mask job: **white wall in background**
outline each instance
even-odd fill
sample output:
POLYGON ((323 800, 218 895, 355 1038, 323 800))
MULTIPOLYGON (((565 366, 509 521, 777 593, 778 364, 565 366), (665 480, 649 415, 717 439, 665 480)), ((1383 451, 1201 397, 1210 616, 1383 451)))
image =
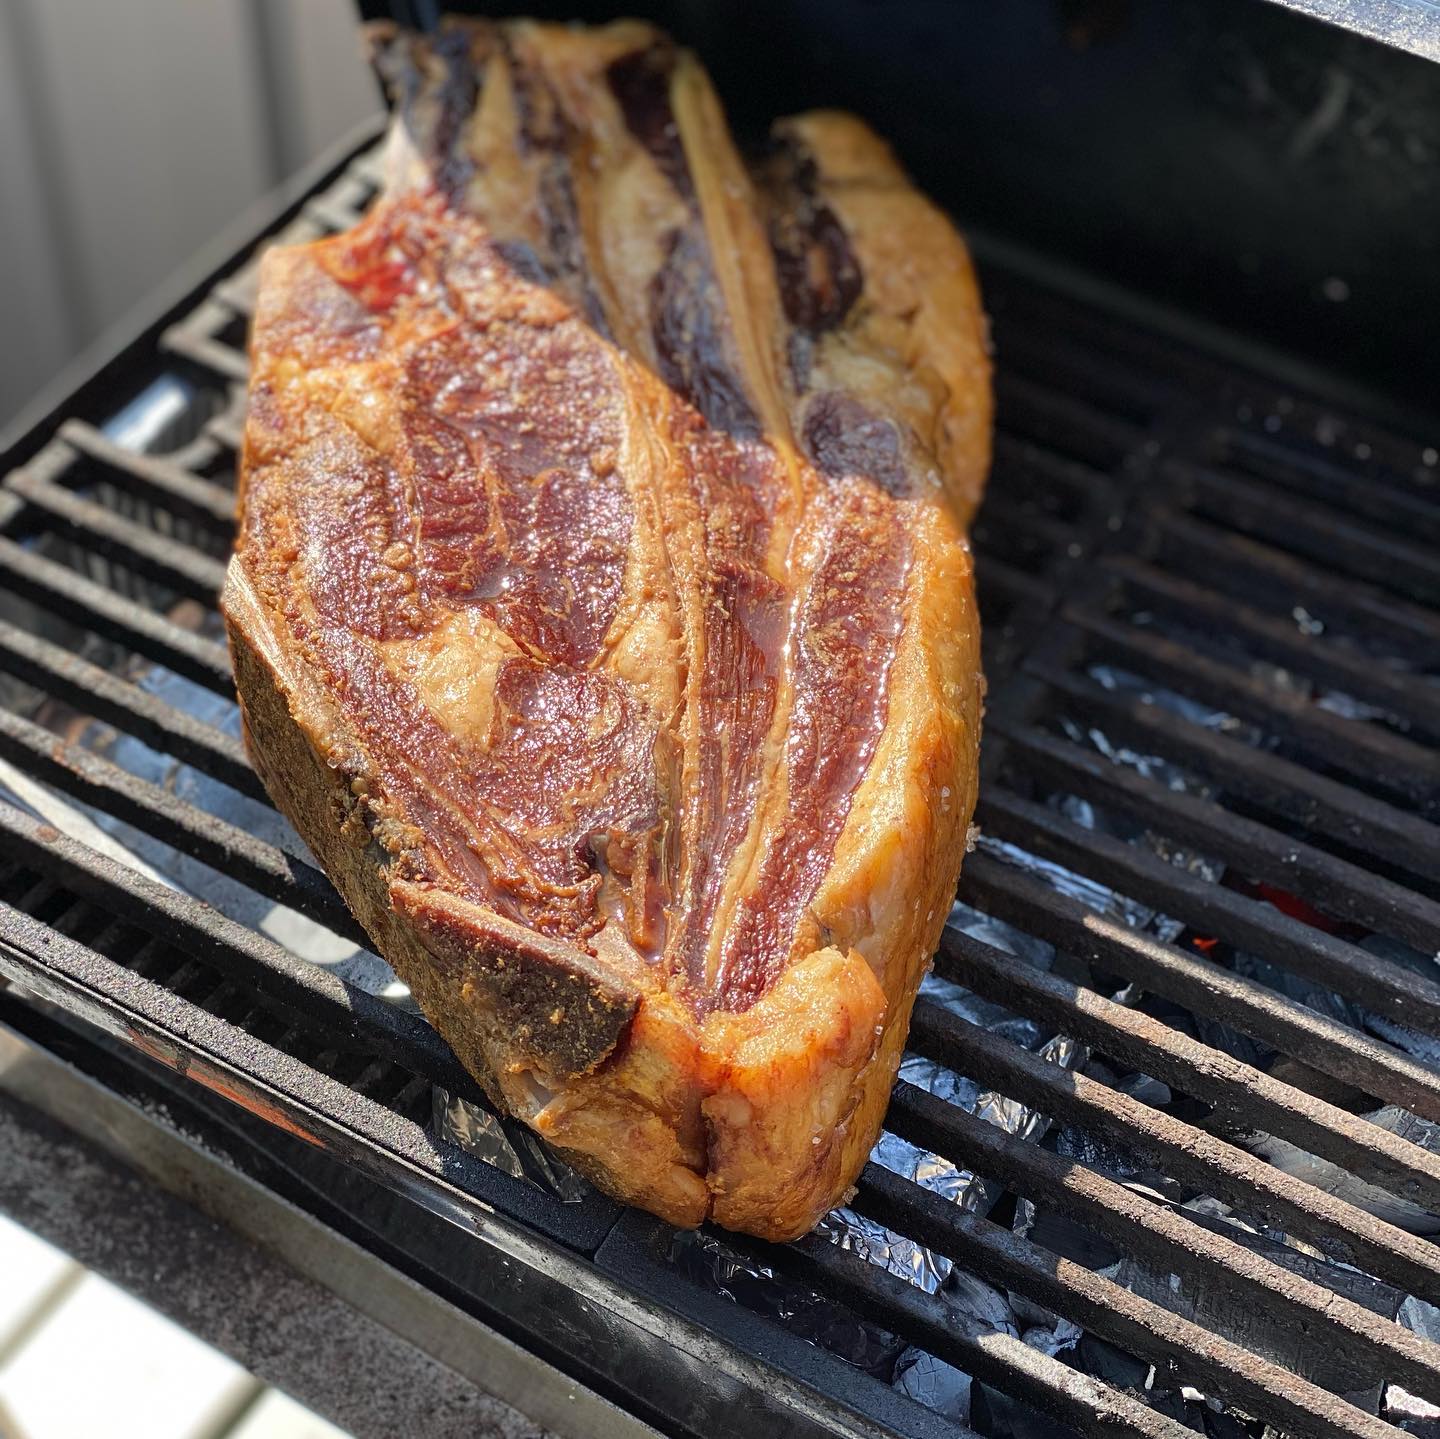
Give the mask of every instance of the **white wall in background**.
POLYGON ((379 106, 379 94, 363 59, 354 0, 0 0, 0 427, 76 352, 111 326, 253 201, 379 106))

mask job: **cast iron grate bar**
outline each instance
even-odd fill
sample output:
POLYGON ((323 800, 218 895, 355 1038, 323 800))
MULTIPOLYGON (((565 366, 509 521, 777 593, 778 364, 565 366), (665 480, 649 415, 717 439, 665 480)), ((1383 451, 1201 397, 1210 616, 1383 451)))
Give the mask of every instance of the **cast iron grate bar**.
MULTIPOLYGON (((1006 742, 1007 764, 1059 791, 1078 795, 1156 827, 1240 872, 1282 886, 1331 916, 1399 937, 1422 948, 1440 929, 1440 903, 1272 828, 1227 811, 1221 804, 1167 788, 1162 782, 1116 766, 1099 753, 1028 727, 1000 721, 991 726, 991 733, 1006 742)), ((1439 984, 1432 997, 1440 1005, 1439 984)))
POLYGON ((1202 778, 1305 828, 1341 840, 1369 855, 1418 873, 1433 867, 1440 848, 1440 827, 1376 798, 1229 735, 1188 722, 1170 710, 1126 692, 1109 689, 1084 676, 1070 673, 1051 661, 1035 659, 1025 665, 1061 702, 1056 716, 1077 715, 1112 736, 1195 771, 1202 778))
POLYGON ((996 916, 1018 923, 1073 955, 1082 955, 1106 971, 1140 983, 1148 992, 1173 1000, 1188 1010, 1206 1014, 1346 1084, 1440 1121, 1440 1074, 1408 1054, 1195 953, 1163 943, 1098 914, 1033 877, 980 855, 976 855, 963 889, 967 899, 996 916))
POLYGON ((1184 483, 1197 510, 1209 518, 1310 559, 1326 563, 1344 573, 1429 604, 1440 604, 1440 565, 1434 547, 1390 535, 1345 516, 1311 499, 1299 504, 1293 497, 1269 493, 1251 483, 1209 470, 1195 469, 1184 472, 1184 483))
POLYGON ((176 513, 191 518, 228 539, 234 524, 235 500, 232 490, 200 477, 172 461, 127 450, 91 426, 76 420, 61 425, 58 436, 115 483, 176 513))
POLYGON ((948 931, 936 964, 940 973, 1008 1006, 1014 998, 1024 1012, 1041 1016, 1107 1055, 1121 1059, 1212 1105, 1214 1113, 1243 1131, 1259 1130, 1285 1136, 1307 1151, 1329 1160, 1353 1176, 1433 1209, 1440 1201, 1440 1157, 1382 1128, 1281 1081, 1152 1018, 1060 977, 1002 960, 1014 973, 997 973, 992 952, 990 967, 978 961, 976 944, 948 931))
POLYGON ((1085 828, 1050 809, 995 786, 982 796, 980 812, 987 831, 1081 874, 1122 883, 1126 893, 1168 915, 1183 919, 1205 935, 1223 934, 1235 944, 1353 997, 1397 1022, 1430 1032, 1440 1026, 1440 984, 1282 912, 1273 906, 1198 877, 1124 841, 1085 828))
POLYGON ((1084 1075, 1068 1072, 1008 1039, 953 1016, 929 1001, 920 1001, 915 1010, 912 1033, 915 1050, 1058 1119, 1066 1119, 1145 1156, 1165 1172, 1285 1232, 1298 1234, 1341 1262, 1359 1267, 1433 1303, 1440 1294, 1440 1257, 1432 1245, 1416 1245, 1413 1235, 1262 1162, 1241 1148, 1084 1075))
POLYGON ((363 948, 369 948, 370 938, 351 916, 326 876, 308 863, 134 775, 80 745, 58 741, 50 731, 0 709, 0 755, 62 791, 109 814, 312 919, 363 948))
POLYGON ((264 800, 265 789, 247 763, 241 742, 66 649, 0 619, 0 667, 77 709, 122 729, 156 749, 205 771, 245 795, 264 800))
POLYGON ((222 561, 150 530, 92 501, 82 499, 52 481, 21 470, 6 478, 7 489, 32 507, 61 534, 205 604, 213 605, 223 583, 225 567, 222 561))
POLYGON ((1292 616, 1298 607, 1368 644, 1379 645, 1418 666, 1440 663, 1440 613, 1409 602, 1368 583, 1337 574, 1334 566, 1324 559, 1308 560, 1224 527, 1222 523, 1169 508, 1159 508, 1151 516, 1153 562, 1180 574, 1203 574, 1207 582, 1239 598, 1269 602, 1292 616))
POLYGON ((961 1213, 936 1194, 905 1182, 881 1167, 870 1165, 862 1177, 858 1199, 861 1211, 906 1233, 969 1268, 995 1286, 1012 1289, 1135 1352, 1153 1354, 1178 1379, 1196 1379, 1231 1396, 1248 1411, 1292 1432, 1332 1438, 1360 1435, 1375 1439, 1398 1439, 1399 1431, 1354 1405, 1303 1380, 1290 1372, 1116 1284, 1078 1263, 1051 1254, 987 1220, 961 1213))
POLYGON ((1191 629, 1204 628, 1242 642, 1251 655, 1285 667, 1371 703, 1395 718, 1407 730, 1421 731, 1430 739, 1440 734, 1440 690, 1420 676, 1379 665, 1359 651, 1298 628, 1293 615, 1276 618, 1197 584, 1168 574, 1130 556, 1108 556, 1103 562, 1103 572, 1118 581, 1135 608, 1164 614, 1191 629))
POLYGON ((1145 628, 1124 624, 1082 605, 1068 604, 1061 610, 1065 619, 1079 627, 1091 642, 1094 654, 1114 661, 1200 703, 1210 703, 1282 737, 1282 744, 1301 756, 1316 759, 1365 788, 1385 793, 1428 814, 1440 811, 1440 752, 1376 727, 1364 725, 1313 704, 1309 696, 1293 693, 1246 669, 1201 655, 1192 645, 1145 628))
MULTIPOLYGON (((1281 1324, 1299 1324, 1314 1342, 1338 1345, 1351 1369, 1348 1388, 1361 1389, 1377 1365, 1397 1375, 1414 1392, 1432 1396, 1440 1391, 1440 1348, 1318 1284, 1280 1268, 1263 1257, 1098 1173, 1019 1139, 925 1091, 902 1082, 897 1087, 886 1123, 903 1137, 929 1151, 971 1162, 1018 1193, 1040 1199, 1162 1271, 1193 1282, 1209 1263, 1225 1269, 1249 1302, 1281 1324)), ((1135 1333, 1095 1331, 1134 1349, 1143 1357, 1164 1365, 1172 1356, 1168 1319, 1156 1314, 1143 1321, 1146 1336, 1137 1343, 1135 1333)), ((933 1202, 920 1189, 887 1181, 894 1207, 916 1216, 933 1202)), ((1056 1275, 1065 1292, 1060 1303, 1072 1305, 1079 1287, 1056 1275)), ((976 1219, 975 1229, 999 1228, 988 1220, 976 1219)), ((1215 1381, 1217 1370, 1200 1375, 1208 1384, 1215 1381)), ((914 1222, 898 1226, 904 1233, 914 1230, 914 1222)), ((1012 1244, 1014 1235, 998 1230, 1012 1244)), ((1036 1292, 1026 1296, 1044 1303, 1036 1292)))
POLYGON ((25 599, 63 619, 85 627, 223 696, 233 696, 234 688, 225 648, 63 565, 0 535, 0 583, 25 599))

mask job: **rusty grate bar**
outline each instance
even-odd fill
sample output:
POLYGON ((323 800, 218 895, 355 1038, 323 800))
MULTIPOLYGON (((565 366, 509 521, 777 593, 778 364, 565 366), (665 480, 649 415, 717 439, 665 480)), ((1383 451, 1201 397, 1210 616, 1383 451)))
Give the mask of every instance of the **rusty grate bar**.
POLYGON ((1262 1072, 1223 1052, 1206 1046, 1159 1021, 1058 976, 1035 971, 952 931, 945 934, 937 964, 940 973, 1020 1012, 1043 1016, 1064 1031, 1211 1104, 1217 1114, 1242 1128, 1277 1134, 1336 1164, 1350 1174, 1427 1207, 1440 1206, 1440 1158, 1382 1128, 1262 1072))
MULTIPOLYGON (((44 894, 61 896, 67 906, 79 895, 153 938, 152 956, 158 963, 164 950, 193 957, 287 1012, 322 1021, 330 1031, 355 1036, 375 1053, 406 1068, 419 1069, 449 1087, 479 1100, 481 1091, 434 1032, 416 1016, 348 984, 324 968, 298 959, 275 941, 54 831, 51 827, 0 801, 0 852, 20 862, 45 866, 44 894)), ((56 913, 39 914, 31 896, 21 896, 14 905, 17 912, 53 924, 56 913)), ((144 966, 144 953, 136 952, 136 968, 144 966)))
MULTIPOLYGON (((811 1236, 778 1253, 743 1241, 736 1247, 760 1263, 780 1262, 798 1279, 835 1296, 858 1312, 882 1316, 933 1354, 1070 1425, 1134 1439, 1185 1439, 1193 1433, 1179 1422, 1157 1412, 1136 1397, 1081 1374, 1006 1333, 996 1332, 902 1279, 811 1236)), ((1396 1439, 1396 1431, 1387 1427, 1384 1435, 1396 1439)))
POLYGON ((1440 984, 1290 916, 1269 905, 1198 877, 1136 847, 1079 825, 1048 808, 995 786, 981 798, 980 811, 987 832, 1098 881, 1117 884, 1128 894, 1208 934, 1223 934, 1232 942, 1355 998, 1404 1024, 1431 1032, 1440 1026, 1440 984))
MULTIPOLYGON (((1161 782, 1115 766, 1097 752, 1031 728, 1001 722, 991 725, 991 733, 1006 739, 1008 761, 1062 791, 1079 795, 1147 824, 1159 825, 1170 835, 1242 873, 1277 885, 1305 898, 1327 914, 1424 946, 1440 931, 1440 902, 1279 831, 1228 811, 1218 803, 1169 789, 1161 782)), ((1435 985, 1433 998, 1440 1003, 1440 985, 1435 985)))
POLYGON ((1440 827, 1298 764, 1217 731, 1191 724, 1167 709, 1063 670, 1055 662, 1029 661, 1025 667, 1061 701, 1061 713, 1074 713, 1115 736, 1194 771, 1201 779, 1227 788, 1277 815, 1418 874, 1433 866, 1435 853, 1440 853, 1440 827))
POLYGON ((1413 543, 1361 524, 1315 501, 1296 503, 1293 497, 1273 495, 1243 480, 1196 467, 1184 472, 1184 482, 1191 492, 1196 511, 1252 536, 1332 566, 1335 570, 1432 605, 1440 602, 1440 564, 1433 547, 1413 543))
POLYGON ((27 549, 4 535, 0 535, 0 583, 24 598, 66 620, 89 628, 99 635, 123 645, 220 695, 233 696, 234 688, 225 647, 179 625, 169 619, 62 564, 27 549))
POLYGON ((1440 694, 1418 675, 1396 671, 1334 641, 1299 630, 1292 616, 1276 617, 1127 555, 1107 556, 1101 564, 1105 573, 1119 582, 1136 607, 1159 613, 1192 630, 1207 630, 1244 643, 1248 652, 1376 705, 1405 725, 1433 737, 1440 733, 1440 694))
POLYGON ((1217 432, 1214 446, 1228 465, 1302 496, 1315 497, 1399 531, 1440 540, 1440 515, 1432 494, 1426 494, 1418 484, 1377 483, 1356 486, 1354 473, 1329 458, 1296 452, 1292 447, 1266 436, 1232 429, 1217 432))
POLYGON ((41 512, 57 532, 205 604, 213 605, 224 582, 225 563, 133 522, 96 503, 80 498, 53 482, 21 470, 10 475, 5 482, 8 491, 41 512))
POLYGON ((1303 559, 1248 536, 1220 528, 1216 523, 1164 506, 1152 515, 1154 561, 1167 569, 1183 573, 1203 573, 1209 583, 1230 592, 1279 607, 1282 613, 1291 613, 1296 605, 1329 617, 1330 622, 1346 632, 1381 643, 1415 664, 1433 663, 1440 654, 1440 614, 1376 587, 1336 573, 1335 568, 1324 560, 1303 559))
POLYGON ((1432 1118, 1440 1119, 1440 1074, 1394 1047, 1330 1018, 1255 981, 1191 952, 1161 942, 1104 917, 1035 878, 978 854, 965 881, 966 896, 994 915, 1018 923, 1070 953, 1143 985, 1146 989, 1262 1040, 1324 1074, 1432 1118))
POLYGON ((68 421, 59 428, 59 438, 129 490, 149 498, 177 514, 194 520, 228 538, 234 526, 235 499, 232 490, 200 477, 172 461, 134 452, 114 443, 100 431, 80 421, 68 421))
POLYGON ((1335 1257, 1433 1302, 1440 1293, 1440 1255, 1405 1231, 1262 1162, 1244 1150, 1087 1076, 1065 1070, 1014 1043, 922 1001, 916 1008, 911 1032, 917 1051, 1017 1099, 1056 1119, 1066 1119, 1146 1156, 1161 1170, 1285 1231, 1298 1234, 1335 1257))
MULTIPOLYGON (((1415 1392, 1428 1397, 1440 1392, 1440 1348, 1358 1304, 1273 1262, 1096 1172, 1024 1142, 926 1092, 903 1083, 897 1087, 887 1121, 898 1134, 925 1149, 950 1157, 960 1156, 1016 1192, 1040 1199, 1131 1253, 1184 1280, 1203 1276, 1207 1262, 1224 1268, 1250 1304, 1282 1326, 1298 1325, 1313 1343, 1338 1345, 1350 1370, 1348 1388, 1361 1389, 1376 1369, 1394 1374, 1415 1392)), ((1137 1347, 1134 1332, 1106 1335, 1133 1348, 1143 1357, 1164 1365, 1170 1358, 1169 1316, 1163 1310, 1149 1317, 1144 1347, 1137 1347)), ((1074 1303, 1079 1288, 1057 1273, 1066 1303, 1074 1303)), ((895 1207, 917 1203, 904 1190, 895 1207)), ((1216 1370, 1201 1376, 1213 1383, 1216 1370)))
POLYGON ((242 793, 264 800, 265 789, 247 763, 241 742, 62 647, 0 619, 0 667, 40 689, 133 735, 154 748, 202 769, 242 793))
POLYGON ((1194 647, 1150 630, 1127 625, 1081 605, 1065 605, 1062 616, 1084 632, 1097 653, 1201 703, 1210 703, 1285 738, 1286 743, 1357 781, 1363 787, 1381 791, 1430 813, 1440 809, 1440 753, 1385 729, 1357 725, 1342 716, 1315 706, 1308 697, 1284 691, 1244 670, 1198 653, 1194 647))
POLYGON ((956 1218, 955 1207, 930 1191, 908 1184, 878 1166, 869 1165, 862 1176, 857 1202, 863 1213, 913 1236, 1000 1287, 1012 1288, 1049 1309, 1063 1313, 1133 1352, 1154 1354, 1176 1377, 1187 1376, 1228 1392, 1246 1409, 1298 1433, 1333 1439, 1357 1435, 1372 1439, 1397 1439, 1400 1431, 1357 1407, 1070 1260, 1056 1256, 989 1221, 964 1214, 956 1218))

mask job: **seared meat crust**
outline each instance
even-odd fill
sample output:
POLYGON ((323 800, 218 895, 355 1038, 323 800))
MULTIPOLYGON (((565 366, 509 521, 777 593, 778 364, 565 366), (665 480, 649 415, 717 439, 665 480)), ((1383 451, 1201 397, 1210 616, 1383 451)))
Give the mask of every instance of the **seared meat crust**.
POLYGON ((397 99, 386 191, 351 233, 266 254, 256 313, 239 532, 224 602, 250 749, 262 778, 427 1015, 489 1092, 609 1192, 686 1226, 706 1219, 777 1240, 802 1234, 847 1191, 877 1135, 917 988, 948 911, 975 799, 982 684, 967 526, 989 466, 990 386, 979 298, 964 244, 863 123, 834 113, 780 121, 765 156, 745 167, 698 62, 647 26, 626 22, 594 30, 453 20, 432 38, 378 29, 377 56, 397 99))

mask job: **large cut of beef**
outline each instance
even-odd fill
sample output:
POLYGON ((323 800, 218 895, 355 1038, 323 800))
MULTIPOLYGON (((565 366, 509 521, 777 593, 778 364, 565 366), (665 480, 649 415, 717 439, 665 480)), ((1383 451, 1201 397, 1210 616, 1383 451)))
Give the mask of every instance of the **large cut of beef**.
POLYGON ((251 754, 266 784, 429 1018, 490 1094, 608 1192, 686 1226, 706 1219, 775 1239, 799 1235, 846 1192, 877 1136, 917 988, 950 905, 974 803, 982 687, 967 526, 987 471, 991 407, 982 313, 964 244, 859 120, 827 112, 779 122, 759 157, 742 162, 700 64, 645 25, 593 29, 451 21, 430 38, 385 29, 375 42, 396 105, 384 194, 350 233, 266 254, 256 315, 240 528, 224 601, 251 754))

